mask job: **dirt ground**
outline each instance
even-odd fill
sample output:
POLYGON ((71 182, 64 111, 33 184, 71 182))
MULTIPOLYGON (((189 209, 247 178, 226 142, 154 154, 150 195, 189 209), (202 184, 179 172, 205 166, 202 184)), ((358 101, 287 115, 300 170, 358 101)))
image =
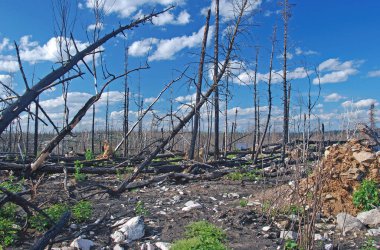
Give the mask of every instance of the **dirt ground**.
MULTIPOLYGON (((42 208, 57 203, 66 203, 86 199, 90 200, 93 206, 93 215, 91 221, 80 225, 77 230, 66 228, 63 233, 55 239, 57 242, 54 247, 68 246, 73 239, 74 234, 86 228, 87 224, 92 223, 97 219, 105 217, 103 221, 96 226, 82 233, 88 239, 92 240, 96 245, 94 249, 108 249, 115 246, 110 237, 113 231, 111 225, 116 221, 123 218, 135 216, 136 203, 141 200, 144 204, 146 232, 144 238, 129 245, 122 245, 126 249, 140 249, 142 242, 172 242, 183 237, 184 227, 193 221, 206 220, 222 228, 227 233, 227 244, 229 248, 238 250, 249 249, 283 249, 283 240, 279 238, 280 230, 275 224, 275 218, 267 217, 267 213, 263 212, 263 205, 265 197, 275 197, 274 194, 278 194, 282 184, 287 185, 288 179, 284 179, 275 181, 269 179, 252 182, 231 181, 224 178, 213 181, 199 181, 184 183, 165 182, 123 193, 120 197, 116 198, 111 197, 107 194, 97 194, 101 190, 95 187, 96 184, 111 185, 117 186, 120 182, 115 176, 109 175, 100 176, 94 175, 88 175, 88 179, 77 184, 70 178, 71 198, 63 190, 63 174, 53 174, 43 180, 32 203, 39 204, 42 208), (203 207, 186 212, 181 210, 186 202, 191 200, 200 203, 203 207), (240 200, 248 200, 249 204, 243 208, 240 204, 240 200), (262 230, 264 226, 270 226, 270 230, 266 232, 262 230)), ((343 238, 335 233, 330 237, 334 239, 335 249, 358 249, 365 239, 358 240, 356 236, 343 238)), ((39 236, 35 231, 27 230, 21 234, 19 241, 14 245, 13 249, 29 249, 39 236)), ((322 249, 324 244, 320 243, 317 249, 322 249)), ((285 201, 287 197, 282 197, 285 201)))

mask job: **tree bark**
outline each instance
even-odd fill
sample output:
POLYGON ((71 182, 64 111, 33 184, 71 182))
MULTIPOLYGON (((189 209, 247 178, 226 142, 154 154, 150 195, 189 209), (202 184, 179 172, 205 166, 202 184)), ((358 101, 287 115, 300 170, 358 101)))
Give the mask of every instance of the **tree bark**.
POLYGON ((219 157, 219 103, 219 89, 218 85, 219 81, 217 81, 219 61, 218 57, 219 53, 219 0, 215 0, 215 35, 214 40, 215 38, 214 51, 214 83, 215 87, 214 94, 214 158, 216 161, 219 157))

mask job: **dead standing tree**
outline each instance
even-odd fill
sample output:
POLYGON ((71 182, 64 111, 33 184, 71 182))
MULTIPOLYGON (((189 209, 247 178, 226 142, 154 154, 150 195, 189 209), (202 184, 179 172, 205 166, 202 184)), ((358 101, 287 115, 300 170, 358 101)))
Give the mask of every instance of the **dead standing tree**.
POLYGON ((215 0, 215 28, 214 41, 215 39, 214 46, 214 65, 213 80, 214 84, 216 83, 214 94, 214 146, 214 158, 216 161, 219 157, 219 111, 220 113, 219 106, 219 88, 217 80, 218 75, 219 59, 219 0, 215 0))
POLYGON ((232 32, 228 40, 228 45, 226 49, 226 56, 224 61, 218 73, 218 74, 210 87, 202 97, 198 104, 193 107, 189 113, 174 127, 172 133, 159 144, 155 149, 140 165, 136 166, 133 173, 125 180, 122 183, 115 191, 112 191, 112 194, 116 195, 121 193, 126 190, 128 184, 135 180, 142 170, 149 165, 156 156, 182 129, 193 117, 197 109, 199 109, 206 103, 208 99, 215 90, 222 78, 229 64, 231 56, 234 46, 236 38, 239 32, 243 17, 247 10, 248 6, 248 0, 242 0, 241 6, 239 5, 236 19, 232 29, 232 32))
MULTIPOLYGON (((136 20, 126 25, 121 26, 91 44, 81 51, 78 51, 74 56, 70 57, 64 65, 53 71, 44 77, 36 84, 32 87, 28 89, 14 102, 9 104, 2 112, 0 116, 0 134, 2 134, 6 128, 10 125, 13 120, 26 110, 30 103, 32 103, 42 92, 51 87, 63 82, 58 80, 67 73, 75 68, 80 61, 84 62, 84 58, 89 55, 90 55, 98 48, 109 40, 115 37, 119 34, 152 20, 152 18, 157 16, 173 8, 172 6, 162 11, 152 13, 136 20)), ((72 77, 78 77, 82 74, 78 74, 72 77)))
MULTIPOLYGON (((198 72, 198 78, 196 94, 196 99, 195 106, 196 104, 196 107, 200 100, 202 86, 203 76, 204 60, 206 52, 207 39, 209 26, 210 12, 211 12, 209 9, 208 11, 204 33, 202 44, 202 48, 201 55, 198 72)), ((196 109, 195 112, 193 122, 194 123, 193 128, 191 140, 190 147, 188 155, 190 160, 194 160, 194 154, 197 135, 199 127, 200 117, 200 109, 196 109)))

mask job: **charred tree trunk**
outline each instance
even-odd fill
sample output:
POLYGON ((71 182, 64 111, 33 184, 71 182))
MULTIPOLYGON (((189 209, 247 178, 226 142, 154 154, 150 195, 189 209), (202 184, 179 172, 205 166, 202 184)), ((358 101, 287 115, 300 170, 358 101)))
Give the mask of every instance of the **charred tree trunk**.
POLYGON ((218 75, 218 67, 219 61, 218 57, 219 53, 219 0, 215 0, 215 35, 214 40, 215 38, 214 51, 214 83, 215 87, 214 96, 214 136, 214 158, 216 161, 219 157, 219 111, 220 113, 219 106, 219 88, 217 79, 218 75))
POLYGON ((255 69, 254 76, 254 83, 253 81, 254 87, 254 126, 253 137, 252 152, 253 150, 252 156, 252 160, 254 159, 254 155, 256 150, 256 146, 258 135, 258 110, 257 91, 257 79, 258 61, 258 57, 259 51, 260 50, 256 49, 255 69))
POLYGON ((38 115, 39 111, 38 105, 39 103, 39 98, 37 97, 36 101, 35 118, 34 135, 34 149, 33 153, 35 157, 37 157, 38 151, 38 133, 39 127, 38 129, 39 122, 39 118, 38 120, 39 114, 38 115))
MULTIPOLYGON (((200 60, 198 72, 198 80, 197 84, 195 108, 199 102, 200 100, 201 93, 202 87, 203 75, 204 61, 206 49, 209 24, 210 15, 211 11, 209 10, 206 18, 206 22, 203 39, 202 43, 202 47, 200 60)), ((196 109, 195 112, 193 122, 193 128, 190 146, 189 153, 189 159, 192 160, 194 159, 194 154, 197 136, 198 131, 199 127, 200 113, 200 109, 196 109)), ((199 141, 198 144, 200 143, 199 141)))

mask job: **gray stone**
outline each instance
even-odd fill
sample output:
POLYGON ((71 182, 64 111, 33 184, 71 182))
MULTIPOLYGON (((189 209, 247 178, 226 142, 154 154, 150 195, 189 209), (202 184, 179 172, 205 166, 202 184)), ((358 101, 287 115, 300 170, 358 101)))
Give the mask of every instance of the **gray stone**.
POLYGON ((189 201, 185 203, 185 207, 181 209, 183 210, 181 211, 189 211, 193 209, 197 209, 202 207, 202 205, 196 202, 192 201, 189 201))
POLYGON ((357 220, 358 218, 363 224, 373 226, 380 225, 380 210, 378 209, 372 209, 372 210, 359 213, 357 216, 357 220))
POLYGON ((323 236, 320 234, 315 234, 314 237, 314 241, 317 241, 324 240, 323 236))
POLYGON ((145 227, 144 220, 142 216, 136 216, 129 220, 125 223, 123 225, 119 226, 119 231, 123 232, 123 233, 125 236, 127 241, 131 241, 139 239, 143 237, 145 233, 145 227))
POLYGON ((115 243, 119 243, 124 242, 126 238, 123 232, 117 231, 115 231, 111 236, 111 237, 114 241, 115 243))
POLYGON ((154 244, 157 245, 155 246, 161 250, 169 250, 171 245, 172 244, 165 242, 158 242, 154 244))
POLYGON ((75 224, 71 224, 70 227, 70 229, 74 230, 78 229, 78 226, 75 224))
POLYGON ((298 235, 296 232, 292 231, 286 231, 284 230, 280 232, 280 238, 283 239, 289 239, 293 240, 297 239, 298 235))
POLYGON ((114 246, 113 249, 114 250, 124 250, 124 248, 122 247, 118 244, 114 246))
POLYGON ((155 249, 154 245, 153 245, 149 242, 143 244, 142 245, 140 249, 141 250, 154 250, 155 249))
POLYGON ((376 228, 378 229, 370 229, 366 232, 368 232, 368 235, 373 236, 380 236, 380 228, 376 228))
POLYGON ((271 227, 269 226, 264 226, 262 229, 262 231, 266 232, 270 230, 271 227))
POLYGON ((79 237, 78 236, 70 245, 70 247, 73 247, 82 250, 90 250, 91 247, 95 245, 93 241, 89 240, 79 237))
POLYGON ((347 213, 339 213, 337 216, 337 227, 344 232, 342 233, 345 234, 346 232, 353 231, 361 230, 364 226, 362 222, 358 219, 347 213))
POLYGON ((326 250, 332 250, 333 248, 333 244, 331 243, 327 244, 324 246, 324 248, 326 250))

